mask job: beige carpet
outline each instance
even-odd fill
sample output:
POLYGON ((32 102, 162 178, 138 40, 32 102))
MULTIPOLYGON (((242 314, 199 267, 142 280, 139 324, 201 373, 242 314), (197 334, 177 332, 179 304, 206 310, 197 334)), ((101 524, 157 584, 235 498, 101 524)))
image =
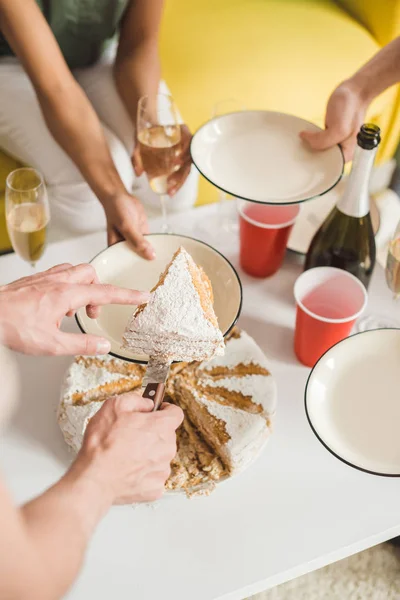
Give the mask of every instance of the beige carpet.
POLYGON ((324 568, 293 580, 265 592, 252 596, 250 600, 400 600, 400 549, 389 544, 382 544, 375 547, 328 566, 324 568))

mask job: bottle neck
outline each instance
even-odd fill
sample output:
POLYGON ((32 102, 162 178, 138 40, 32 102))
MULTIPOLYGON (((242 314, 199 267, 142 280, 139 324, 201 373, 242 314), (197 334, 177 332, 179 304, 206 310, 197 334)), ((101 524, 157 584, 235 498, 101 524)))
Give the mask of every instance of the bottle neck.
POLYGON ((360 218, 366 216, 370 210, 369 187, 369 182, 373 164, 377 148, 370 150, 366 150, 357 145, 354 156, 352 169, 348 179, 346 187, 343 195, 337 204, 337 208, 343 213, 349 216, 360 218))

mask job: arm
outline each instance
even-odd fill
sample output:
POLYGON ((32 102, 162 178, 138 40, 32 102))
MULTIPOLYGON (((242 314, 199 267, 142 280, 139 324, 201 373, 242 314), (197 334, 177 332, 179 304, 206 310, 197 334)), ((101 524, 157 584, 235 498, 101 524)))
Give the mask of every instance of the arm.
POLYGON ((134 125, 136 125, 137 104, 141 96, 147 95, 153 98, 157 96, 160 80, 160 63, 158 51, 158 38, 164 0, 131 0, 121 26, 119 43, 115 66, 115 79, 117 88, 134 125))
POLYGON ((360 91, 360 95, 369 103, 377 96, 385 90, 400 81, 400 37, 398 37, 381 50, 357 72, 353 76, 350 80, 360 91))
POLYGON ((20 509, 15 507, 0 480, 0 597, 9 600, 55 600, 63 596, 76 577, 82 564, 86 547, 97 524, 113 503, 128 503, 155 500, 162 495, 165 482, 170 472, 170 463, 176 452, 176 436, 175 431, 182 421, 183 413, 178 407, 164 404, 160 411, 152 412, 153 402, 132 393, 107 400, 89 423, 82 448, 75 462, 65 476, 45 493, 20 509))
POLYGON ((94 528, 113 501, 86 476, 84 471, 77 473, 72 470, 64 478, 41 496, 26 505, 20 510, 16 509, 6 491, 0 484, 0 525, 2 544, 0 551, 0 597, 18 600, 26 598, 33 600, 52 600, 62 596, 76 577, 81 566, 86 547, 94 528))
MULTIPOLYGON (((126 217, 120 214, 116 215, 115 207, 119 198, 129 196, 114 164, 99 120, 93 108, 82 90, 73 77, 63 57, 59 47, 45 19, 34 0, 0 0, 0 28, 23 65, 35 89, 49 131, 74 162, 104 207, 110 228, 132 242, 136 250, 147 258, 151 258, 152 254, 141 233, 146 230, 145 216, 138 202, 135 207, 137 214, 134 220, 132 214, 126 217)), ((109 236, 111 242, 118 240, 109 230, 109 236)))
POLYGON ((366 112, 371 101, 386 89, 400 81, 400 37, 394 40, 380 51, 350 78, 339 85, 332 94, 327 105, 325 124, 325 131, 316 133, 302 132, 301 137, 308 142, 314 150, 323 150, 339 143, 342 147, 346 161, 352 158, 356 142, 356 136, 361 125, 364 121, 366 112))

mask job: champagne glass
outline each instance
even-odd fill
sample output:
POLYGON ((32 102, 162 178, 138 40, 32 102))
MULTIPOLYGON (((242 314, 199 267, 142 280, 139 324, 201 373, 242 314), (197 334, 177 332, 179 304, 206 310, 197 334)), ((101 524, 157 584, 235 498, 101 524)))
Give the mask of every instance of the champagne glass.
POLYGON ((175 171, 179 169, 177 162, 180 150, 181 132, 179 114, 173 98, 166 94, 159 94, 154 98, 145 95, 139 99, 137 117, 137 134, 143 168, 146 173, 151 189, 160 197, 162 216, 162 232, 169 233, 170 229, 167 216, 168 186, 168 178, 175 171))
POLYGON ((50 216, 47 192, 42 176, 37 170, 30 168, 21 168, 9 173, 6 182, 6 219, 8 232, 14 251, 24 260, 28 262, 34 267, 43 254, 46 244, 46 231, 50 216))
MULTIPOLYGON (((389 288, 392 292, 394 302, 398 302, 400 298, 400 220, 389 243, 385 272, 386 281, 389 288)), ((357 325, 357 331, 364 331, 373 329, 390 328, 400 328, 400 321, 384 316, 368 315, 359 321, 357 325)))
MULTIPOLYGON (((225 245, 231 241, 233 233, 237 234, 239 230, 236 205, 235 199, 236 198, 217 188, 217 216, 216 221, 211 228, 209 216, 197 220, 196 229, 202 238, 204 238, 215 245, 225 245)), ((244 106, 241 102, 234 98, 226 98, 214 104, 211 113, 211 119, 245 110, 244 106)))
MULTIPOLYGON (((220 226, 225 233, 237 233, 239 229, 236 208, 236 202, 232 202, 232 200, 236 200, 236 198, 223 191, 218 189, 218 205, 220 216, 220 226)), ((212 119, 223 115, 244 111, 245 107, 242 102, 234 98, 227 98, 216 103, 213 107, 212 114, 212 119)))

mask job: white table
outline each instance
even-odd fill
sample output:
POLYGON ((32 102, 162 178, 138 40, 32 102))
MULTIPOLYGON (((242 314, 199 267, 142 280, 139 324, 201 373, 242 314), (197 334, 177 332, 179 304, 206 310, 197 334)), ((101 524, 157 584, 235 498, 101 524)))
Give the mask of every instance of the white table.
MULTIPOLYGON (((67 598, 74 600, 134 600, 239 600, 400 534, 400 480, 372 476, 355 470, 338 461, 323 448, 312 434, 305 417, 303 392, 309 370, 297 362, 292 349, 294 319, 293 284, 301 269, 295 256, 288 255, 284 268, 271 279, 255 281, 241 273, 244 289, 244 302, 240 325, 253 335, 270 359, 278 387, 278 409, 275 431, 262 456, 249 470, 221 486, 208 498, 187 499, 179 496, 166 497, 154 506, 114 507, 100 525, 91 543, 84 570, 67 598)), ((24 501, 44 489, 61 475, 70 459, 55 419, 60 383, 69 358, 32 358, 19 356, 18 361, 24 386, 20 405, 11 428, 0 443, 0 457, 3 473, 17 500, 24 501)), ((78 262, 88 260, 105 245, 105 235, 98 234, 51 245, 40 266, 44 268, 63 261, 78 262)), ((369 312, 387 313, 393 311, 391 296, 385 285, 381 268, 377 267, 371 287, 369 312)), ((0 279, 2 283, 28 273, 29 269, 14 255, 0 258, 0 279)), ((192 214, 174 217, 175 231, 183 221, 187 229, 192 214)), ((210 214, 210 223, 214 208, 208 207, 195 212, 196 218, 210 214)), ((234 245, 226 253, 236 266, 237 255, 234 245)))

